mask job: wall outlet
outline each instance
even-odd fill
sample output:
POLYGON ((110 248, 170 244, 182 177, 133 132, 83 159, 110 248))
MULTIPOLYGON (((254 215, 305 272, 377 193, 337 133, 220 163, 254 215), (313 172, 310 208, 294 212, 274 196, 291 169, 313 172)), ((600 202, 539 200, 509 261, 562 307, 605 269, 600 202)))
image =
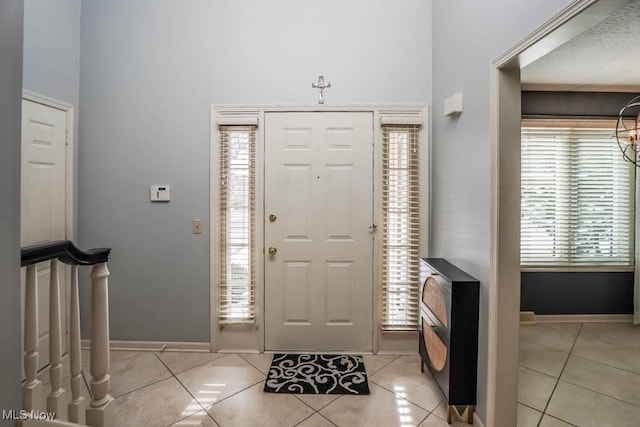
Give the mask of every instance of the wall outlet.
POLYGON ((202 220, 200 219, 194 219, 192 223, 192 226, 193 234, 201 234, 202 232, 202 220))

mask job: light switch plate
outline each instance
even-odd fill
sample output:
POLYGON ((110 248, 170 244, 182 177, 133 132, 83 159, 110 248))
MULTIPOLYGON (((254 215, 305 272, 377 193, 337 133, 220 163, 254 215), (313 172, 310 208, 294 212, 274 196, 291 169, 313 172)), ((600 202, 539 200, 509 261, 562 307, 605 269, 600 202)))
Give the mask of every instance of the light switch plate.
POLYGON ((202 232, 202 220, 200 219, 193 219, 192 226, 193 234, 201 234, 202 232))

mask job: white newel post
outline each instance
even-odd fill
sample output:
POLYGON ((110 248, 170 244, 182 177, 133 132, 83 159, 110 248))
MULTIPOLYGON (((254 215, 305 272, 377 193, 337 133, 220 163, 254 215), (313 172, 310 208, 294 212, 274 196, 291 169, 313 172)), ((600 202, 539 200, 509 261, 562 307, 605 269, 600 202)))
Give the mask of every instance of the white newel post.
POLYGON ((80 325, 80 316, 78 286, 78 270, 76 265, 71 265, 71 272, 70 306, 70 325, 69 329, 70 339, 70 363, 71 385, 72 400, 68 405, 68 417, 70 422, 85 424, 85 416, 84 411, 86 404, 81 396, 82 380, 81 342, 80 325))
POLYGON ((108 279, 109 273, 106 263, 101 263, 93 266, 91 274, 92 284, 92 293, 90 369, 92 377, 90 385, 93 397, 89 407, 86 412, 86 420, 88 425, 95 427, 105 427, 113 425, 113 415, 109 407, 113 399, 109 394, 110 379, 109 372, 110 362, 108 296, 108 279))
POLYGON ((63 414, 64 405, 62 401, 64 392, 62 385, 62 367, 61 358, 62 354, 61 343, 62 339, 61 328, 60 291, 57 259, 50 260, 50 278, 49 301, 49 329, 50 333, 49 342, 50 366, 49 370, 51 391, 47 398, 47 411, 55 413, 58 419, 66 418, 63 414))
POLYGON ((24 367, 26 380, 23 386, 23 408, 28 411, 35 410, 41 398, 41 382, 36 378, 38 361, 38 306, 36 265, 28 265, 26 269, 24 328, 24 367))

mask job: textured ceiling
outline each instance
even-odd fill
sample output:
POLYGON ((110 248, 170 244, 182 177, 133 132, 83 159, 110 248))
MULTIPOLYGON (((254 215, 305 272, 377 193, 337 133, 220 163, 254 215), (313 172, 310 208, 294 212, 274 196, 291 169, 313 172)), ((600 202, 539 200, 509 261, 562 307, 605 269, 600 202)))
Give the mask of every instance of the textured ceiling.
POLYGON ((597 90, 597 86, 612 87, 626 87, 630 90, 636 90, 640 85, 640 0, 637 0, 608 18, 524 68, 521 77, 524 85, 556 85, 573 86, 578 90, 590 89, 597 90))

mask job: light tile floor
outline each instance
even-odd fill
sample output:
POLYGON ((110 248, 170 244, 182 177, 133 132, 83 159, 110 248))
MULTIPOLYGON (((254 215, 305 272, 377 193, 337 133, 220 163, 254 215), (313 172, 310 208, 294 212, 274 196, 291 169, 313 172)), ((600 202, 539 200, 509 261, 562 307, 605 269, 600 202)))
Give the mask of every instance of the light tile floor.
MULTIPOLYGON (((272 358, 272 354, 228 354, 177 352, 152 353, 148 352, 112 351, 111 376, 111 391, 118 420, 118 427, 167 426, 183 427, 192 426, 299 426, 304 427, 327 426, 397 426, 446 427, 446 405, 439 389, 429 374, 420 372, 420 358, 416 355, 364 355, 371 393, 367 396, 329 395, 300 395, 263 393, 264 382, 272 358)), ((469 426, 458 421, 455 426, 469 426)), ((84 351, 83 358, 87 361, 88 353, 84 351)))
POLYGON ((558 427, 567 426, 590 427, 640 427, 640 327, 619 323, 578 323, 574 324, 539 324, 535 326, 520 326, 520 353, 518 427, 558 427))
MULTIPOLYGON (((271 394, 262 391, 272 356, 268 354, 220 354, 212 353, 111 351, 111 388, 119 427, 272 426, 355 426, 446 427, 446 403, 429 373, 420 373, 420 356, 366 355, 365 361, 371 392, 370 396, 334 396, 271 394)), ((518 427, 607 427, 640 426, 640 328, 625 324, 540 324, 536 326, 522 326, 520 330, 520 358, 518 427)), ((64 381, 68 390, 68 358, 64 366, 64 381)), ((83 352, 84 372, 88 372, 88 352, 83 352)), ((38 376, 47 384, 49 376, 43 373, 38 376)), ((85 386, 83 396, 88 399, 90 394, 85 386)), ((469 425, 458 421, 457 427, 469 425)))

